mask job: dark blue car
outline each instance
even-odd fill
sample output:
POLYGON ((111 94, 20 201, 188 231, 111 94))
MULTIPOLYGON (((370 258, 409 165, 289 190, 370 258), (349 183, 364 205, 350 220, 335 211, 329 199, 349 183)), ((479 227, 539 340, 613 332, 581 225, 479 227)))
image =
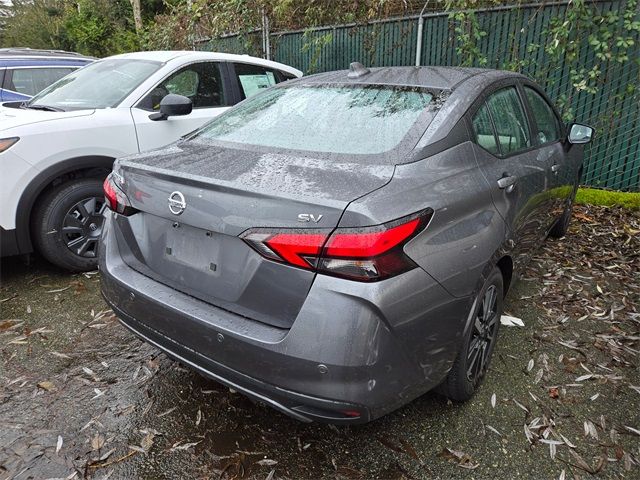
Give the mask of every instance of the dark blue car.
POLYGON ((37 50, 25 48, 2 48, 0 52, 0 102, 26 100, 58 80, 80 67, 92 62, 94 58, 83 56, 77 53, 51 50, 37 50))

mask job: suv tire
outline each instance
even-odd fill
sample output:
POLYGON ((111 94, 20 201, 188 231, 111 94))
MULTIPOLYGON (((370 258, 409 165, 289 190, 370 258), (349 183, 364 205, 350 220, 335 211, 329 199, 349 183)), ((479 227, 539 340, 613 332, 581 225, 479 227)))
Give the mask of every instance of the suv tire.
POLYGON ((97 269, 97 248, 102 228, 105 203, 101 180, 96 178, 83 178, 66 182, 51 189, 40 198, 35 208, 32 225, 32 236, 37 249, 49 262, 71 271, 85 271, 97 269))

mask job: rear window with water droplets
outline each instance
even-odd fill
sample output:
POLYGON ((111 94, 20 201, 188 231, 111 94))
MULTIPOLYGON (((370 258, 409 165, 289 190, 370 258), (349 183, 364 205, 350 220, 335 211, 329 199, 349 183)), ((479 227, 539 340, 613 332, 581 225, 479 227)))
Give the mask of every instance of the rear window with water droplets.
POLYGON ((350 86, 299 86, 285 88, 274 88, 247 100, 214 120, 194 136, 234 143, 297 150, 342 154, 378 154, 392 150, 400 143, 432 100, 432 94, 418 87, 350 86))

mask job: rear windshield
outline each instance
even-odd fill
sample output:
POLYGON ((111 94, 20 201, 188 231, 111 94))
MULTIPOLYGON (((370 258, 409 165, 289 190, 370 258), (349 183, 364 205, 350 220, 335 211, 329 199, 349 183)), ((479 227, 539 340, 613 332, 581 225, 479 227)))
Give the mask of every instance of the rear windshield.
POLYGON ((250 145, 339 154, 378 154, 394 149, 402 140, 432 99, 432 94, 420 88, 390 88, 378 86, 345 86, 327 87, 292 86, 280 88, 273 88, 245 101, 209 123, 192 138, 203 138, 250 145))

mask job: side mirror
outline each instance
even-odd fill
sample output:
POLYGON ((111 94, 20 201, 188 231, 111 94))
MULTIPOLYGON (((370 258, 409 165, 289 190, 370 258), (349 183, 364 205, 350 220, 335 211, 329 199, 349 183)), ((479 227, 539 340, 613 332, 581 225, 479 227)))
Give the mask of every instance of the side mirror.
POLYGON ((569 133, 567 139, 570 144, 584 144, 588 143, 592 140, 594 129, 588 126, 576 123, 572 123, 570 127, 569 133))
POLYGON ((173 94, 168 94, 160 101, 160 111, 149 115, 149 119, 154 121, 165 120, 171 116, 179 116, 191 114, 193 107, 193 105, 191 100, 185 96, 173 94))

